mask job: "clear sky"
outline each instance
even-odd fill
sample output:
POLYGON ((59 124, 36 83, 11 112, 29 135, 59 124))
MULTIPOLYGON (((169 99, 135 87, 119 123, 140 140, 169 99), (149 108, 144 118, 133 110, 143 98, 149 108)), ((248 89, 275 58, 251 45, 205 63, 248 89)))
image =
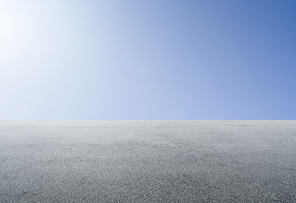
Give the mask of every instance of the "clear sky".
POLYGON ((128 0, 0 0, 0 120, 7 120, 131 120, 275 120, 296 119, 296 1, 290 0, 128 0))

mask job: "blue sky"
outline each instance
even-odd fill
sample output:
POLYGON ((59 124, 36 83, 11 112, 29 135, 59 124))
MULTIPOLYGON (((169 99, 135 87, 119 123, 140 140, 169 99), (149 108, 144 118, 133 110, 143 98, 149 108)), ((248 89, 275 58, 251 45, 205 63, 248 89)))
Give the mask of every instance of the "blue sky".
POLYGON ((296 1, 290 0, 172 0, 85 0, 81 1, 75 0, 0 0, 0 120, 164 120, 285 120, 296 119, 296 1))

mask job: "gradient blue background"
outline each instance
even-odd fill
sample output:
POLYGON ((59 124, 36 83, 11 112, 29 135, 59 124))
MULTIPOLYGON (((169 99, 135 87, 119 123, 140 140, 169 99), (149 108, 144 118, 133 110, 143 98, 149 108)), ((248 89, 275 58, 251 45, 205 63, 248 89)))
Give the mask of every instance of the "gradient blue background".
POLYGON ((41 0, 0 0, 0 119, 60 120, 67 119, 106 120, 104 119, 153 120, 187 120, 272 119, 296 119, 296 1, 292 0, 135 0, 41 0))

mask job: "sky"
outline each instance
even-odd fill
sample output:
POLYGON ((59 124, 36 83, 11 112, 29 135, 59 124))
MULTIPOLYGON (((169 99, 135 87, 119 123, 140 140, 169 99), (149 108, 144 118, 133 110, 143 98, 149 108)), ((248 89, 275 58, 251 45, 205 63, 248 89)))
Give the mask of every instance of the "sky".
POLYGON ((296 120, 296 1, 289 0, 123 0, 0 0, 0 120, 296 120))

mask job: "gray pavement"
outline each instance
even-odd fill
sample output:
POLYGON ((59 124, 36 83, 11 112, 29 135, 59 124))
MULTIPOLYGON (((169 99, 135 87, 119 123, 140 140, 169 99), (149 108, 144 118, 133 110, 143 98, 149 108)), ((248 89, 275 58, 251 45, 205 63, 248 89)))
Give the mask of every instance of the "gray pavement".
POLYGON ((176 202, 296 202, 296 121, 0 121, 0 202, 176 202))

